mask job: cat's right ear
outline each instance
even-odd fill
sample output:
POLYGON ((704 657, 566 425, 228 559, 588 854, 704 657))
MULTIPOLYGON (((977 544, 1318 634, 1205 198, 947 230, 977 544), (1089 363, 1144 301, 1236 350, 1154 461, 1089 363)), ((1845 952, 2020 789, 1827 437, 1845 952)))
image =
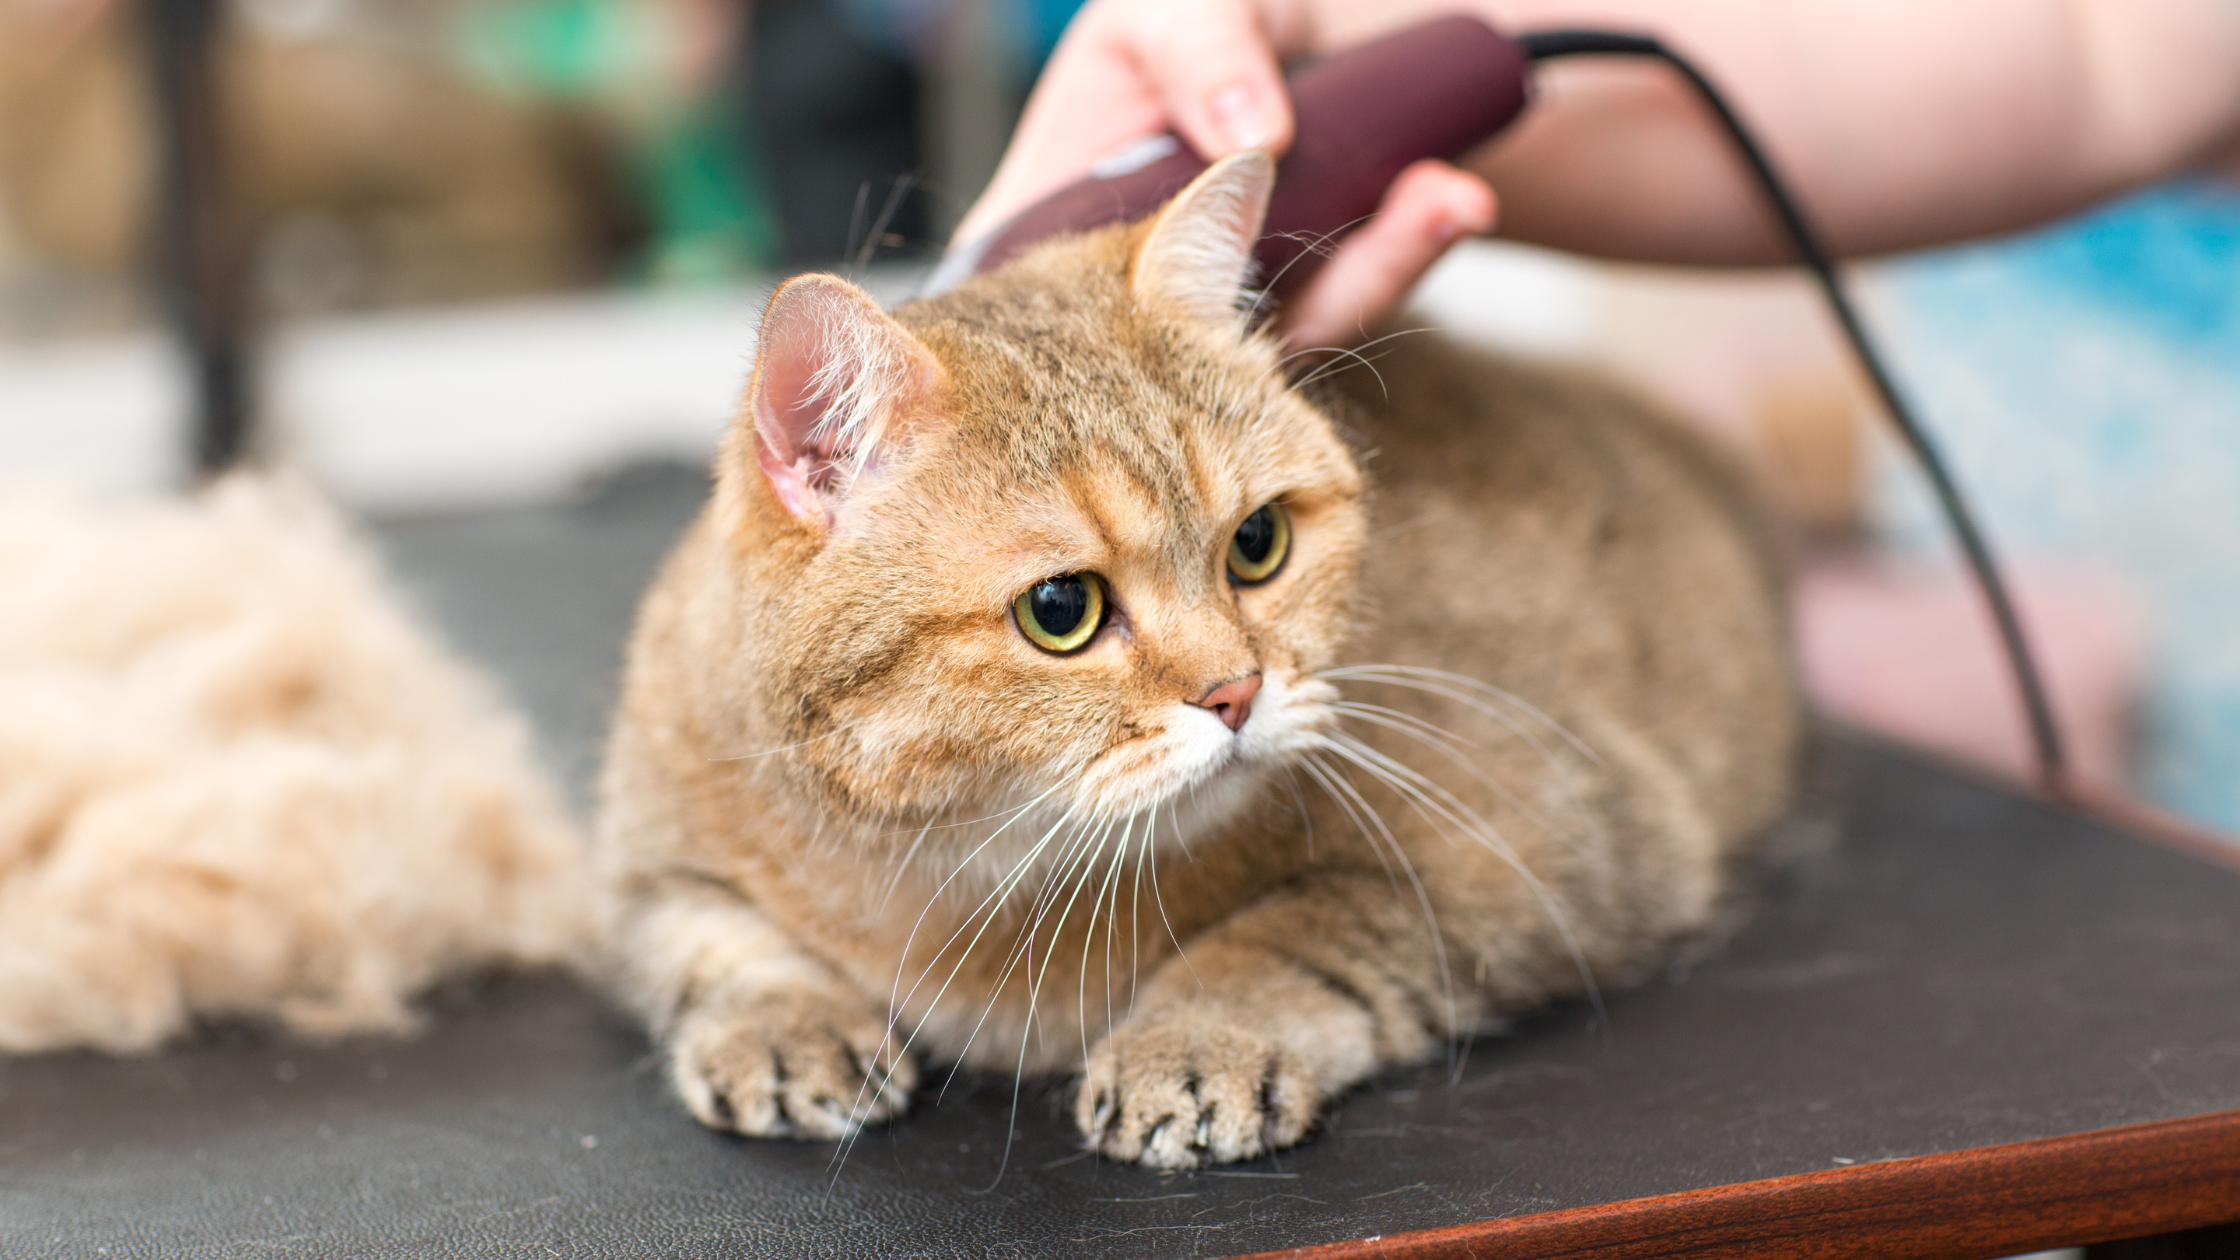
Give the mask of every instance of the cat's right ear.
POLYGON ((1275 178, 1275 160, 1264 150, 1250 148, 1216 162, 1176 195, 1158 215, 1138 249, 1132 269, 1131 288, 1138 301, 1178 305, 1198 319, 1228 334, 1245 328, 1254 249, 1260 239, 1275 178))
POLYGON ((796 518, 829 530, 849 493, 866 478, 876 476, 910 416, 923 407, 939 381, 938 363, 928 349, 856 287, 836 277, 822 274, 795 278, 773 293, 762 322, 749 400, 755 461, 781 504, 796 518))

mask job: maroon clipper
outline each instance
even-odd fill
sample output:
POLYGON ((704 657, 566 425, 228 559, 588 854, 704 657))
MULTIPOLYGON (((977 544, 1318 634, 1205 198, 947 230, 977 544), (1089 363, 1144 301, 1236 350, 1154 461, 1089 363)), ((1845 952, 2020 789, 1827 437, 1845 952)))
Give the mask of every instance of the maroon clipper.
MULTIPOLYGON (((1321 60, 1294 76, 1290 85, 1296 121, 1295 140, 1281 162, 1257 259, 1259 279, 1280 295, 1294 289, 1318 266, 1328 246, 1373 215, 1389 185, 1406 166, 1425 157, 1453 160, 1506 126, 1526 105, 1528 59, 1519 44, 1475 18, 1457 15, 1425 23, 1321 60)), ((1208 166, 1175 135, 1146 138, 1103 159, 1088 176, 1032 205, 989 234, 953 248, 927 283, 926 293, 943 292, 975 274, 995 268, 1041 239, 1141 217, 1165 202, 1208 166)))

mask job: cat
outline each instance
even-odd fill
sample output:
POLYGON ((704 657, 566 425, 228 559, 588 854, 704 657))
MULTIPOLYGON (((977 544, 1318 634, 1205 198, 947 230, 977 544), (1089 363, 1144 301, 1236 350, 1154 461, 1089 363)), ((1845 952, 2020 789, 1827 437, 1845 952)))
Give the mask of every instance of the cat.
POLYGON ((920 1059, 1008 1073, 1080 1072, 1074 1114, 1086 1144, 1108 1158, 1174 1169, 1242 1159, 1304 1140, 1326 1103, 1383 1068, 1422 1061, 1505 1015, 1619 976, 1709 919, 1738 856, 1785 808, 1801 741, 1776 555, 1738 480, 1714 457, 1600 385, 1471 354, 1432 336, 1396 337, 1309 390, 1248 316, 1247 271, 1274 173, 1265 153, 1218 162, 1148 221, 1046 243, 1002 269, 888 314, 837 277, 798 277, 769 300, 747 398, 720 451, 713 495, 646 594, 631 644, 603 784, 594 857, 617 987, 666 1048, 676 1091, 703 1124, 745 1134, 840 1139, 906 1111, 920 1059))

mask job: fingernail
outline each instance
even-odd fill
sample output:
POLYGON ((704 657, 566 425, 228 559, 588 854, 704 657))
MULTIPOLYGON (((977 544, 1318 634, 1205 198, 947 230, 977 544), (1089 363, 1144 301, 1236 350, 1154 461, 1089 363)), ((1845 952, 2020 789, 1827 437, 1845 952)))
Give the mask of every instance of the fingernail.
POLYGON ((1273 129, 1264 115, 1259 94, 1251 85, 1240 83, 1221 90, 1210 99, 1209 108, 1216 126, 1233 148, 1242 149, 1264 146, 1270 140, 1273 129))

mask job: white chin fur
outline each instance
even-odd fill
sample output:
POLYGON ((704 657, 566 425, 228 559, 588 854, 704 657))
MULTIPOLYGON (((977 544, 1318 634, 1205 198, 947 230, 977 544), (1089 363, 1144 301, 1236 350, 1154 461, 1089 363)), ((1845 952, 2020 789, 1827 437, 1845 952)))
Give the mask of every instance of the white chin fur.
POLYGON ((1267 773, 1288 763, 1334 723, 1335 688, 1318 680, 1295 680, 1272 672, 1265 675, 1242 730, 1233 732, 1208 709, 1177 703, 1164 731, 1122 757, 1109 757, 1085 774, 1079 798, 1099 817, 1126 817, 1168 807, 1171 826, 1155 828, 1156 839, 1187 844, 1196 836, 1225 825, 1246 804, 1267 773))
POLYGON ((957 886, 958 894, 975 898, 1000 885, 1031 888, 1040 868, 1069 862, 1083 843, 1151 844, 1158 852, 1186 851, 1231 823, 1252 801, 1267 775, 1293 761, 1335 723, 1336 689, 1324 681, 1290 679, 1268 673, 1242 731, 1232 733, 1214 714, 1196 706, 1176 703, 1162 732, 1121 745, 1093 762, 1070 790, 1049 793, 1025 811, 991 811, 993 834, 956 832, 962 848, 935 863, 956 862, 956 874, 976 873, 957 886))

